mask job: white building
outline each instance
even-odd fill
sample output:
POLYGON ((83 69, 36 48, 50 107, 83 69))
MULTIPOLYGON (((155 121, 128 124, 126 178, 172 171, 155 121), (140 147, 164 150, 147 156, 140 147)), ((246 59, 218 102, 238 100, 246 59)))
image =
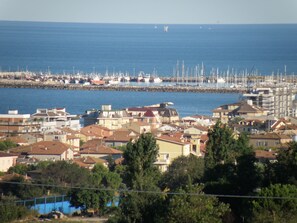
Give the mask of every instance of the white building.
POLYGON ((278 86, 274 87, 257 87, 252 90, 248 93, 242 95, 246 98, 246 99, 251 100, 253 104, 266 110, 268 110, 268 115, 270 115, 274 116, 278 118, 282 117, 291 116, 293 115, 293 102, 295 98, 295 96, 290 86, 278 86))
POLYGON ((71 115, 67 113, 65 108, 55 108, 51 109, 37 109, 35 113, 31 117, 36 121, 40 122, 41 126, 41 131, 44 131, 50 129, 57 128, 61 128, 68 127, 75 130, 79 130, 80 128, 80 123, 79 116, 75 115, 71 115))

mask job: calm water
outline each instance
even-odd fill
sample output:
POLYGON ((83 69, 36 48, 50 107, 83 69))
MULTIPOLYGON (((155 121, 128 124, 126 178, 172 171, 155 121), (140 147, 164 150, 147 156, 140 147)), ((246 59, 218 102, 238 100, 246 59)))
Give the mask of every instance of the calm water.
POLYGON ((0 65, 2 70, 18 70, 45 71, 49 70, 54 73, 69 72, 99 72, 103 73, 107 70, 111 72, 126 71, 132 74, 142 70, 148 73, 152 73, 154 69, 161 75, 172 75, 173 68, 178 61, 184 60, 189 70, 196 65, 203 62, 208 72, 213 67, 224 71, 229 67, 238 71, 246 69, 251 72, 257 70, 263 74, 269 74, 273 71, 283 72, 286 64, 287 73, 297 72, 297 25, 170 25, 167 34, 163 30, 163 25, 158 25, 86 24, 55 23, 9 22, 0 21, 0 65))
POLYGON ((211 115, 214 108, 222 104, 231 103, 238 101, 240 95, 236 94, 218 94, 182 93, 147 92, 123 92, 101 91, 59 90, 27 89, 6 89, 0 88, 0 113, 5 114, 8 109, 18 109, 20 113, 34 113, 38 107, 39 108, 66 107, 67 111, 73 114, 82 114, 85 110, 95 108, 101 108, 101 104, 111 104, 113 108, 121 108, 154 104, 162 102, 173 102, 180 115, 183 116, 198 114, 211 115))

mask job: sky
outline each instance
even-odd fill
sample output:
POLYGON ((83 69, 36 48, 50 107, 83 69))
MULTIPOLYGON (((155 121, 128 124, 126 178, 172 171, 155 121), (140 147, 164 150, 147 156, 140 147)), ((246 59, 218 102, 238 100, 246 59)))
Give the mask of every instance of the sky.
POLYGON ((0 20, 19 21, 39 21, 62 22, 101 23, 127 23, 172 24, 264 24, 297 23, 297 0, 0 0, 0 20))

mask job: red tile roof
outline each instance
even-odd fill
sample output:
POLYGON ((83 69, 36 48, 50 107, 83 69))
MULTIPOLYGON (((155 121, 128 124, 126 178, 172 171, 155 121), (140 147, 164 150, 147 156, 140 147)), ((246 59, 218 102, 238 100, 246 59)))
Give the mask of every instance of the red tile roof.
POLYGON ((107 154, 111 155, 116 154, 122 154, 123 152, 119 150, 115 149, 102 145, 98 146, 96 148, 92 148, 84 149, 80 151, 80 154, 107 154))

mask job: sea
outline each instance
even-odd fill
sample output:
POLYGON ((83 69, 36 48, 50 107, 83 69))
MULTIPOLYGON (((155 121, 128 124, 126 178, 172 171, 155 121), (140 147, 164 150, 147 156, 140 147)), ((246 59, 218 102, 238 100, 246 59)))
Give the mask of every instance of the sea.
MULTIPOLYGON (((206 75, 215 69, 221 72, 231 71, 237 73, 244 71, 261 75, 269 75, 273 73, 281 73, 295 76, 297 72, 297 24, 261 25, 207 25, 203 24, 195 25, 168 25, 166 33, 162 24, 95 24, 73 23, 23 22, 0 21, 0 71, 26 71, 57 74, 97 73, 101 74, 123 72, 135 76, 141 71, 149 74, 153 73, 159 76, 173 76, 178 64, 184 64, 186 70, 190 72, 197 66, 202 67, 206 75)), ((70 113, 81 114, 87 109, 100 108, 102 104, 110 104, 115 108, 120 108, 153 104, 164 102, 173 102, 181 116, 197 114, 211 115, 214 108, 223 104, 237 102, 242 95, 236 94, 196 93, 135 92, 83 91, 32 89, 2 89, 0 91, 0 113, 7 113, 7 109, 17 109, 22 113, 32 113, 38 108, 65 107, 70 113)))

